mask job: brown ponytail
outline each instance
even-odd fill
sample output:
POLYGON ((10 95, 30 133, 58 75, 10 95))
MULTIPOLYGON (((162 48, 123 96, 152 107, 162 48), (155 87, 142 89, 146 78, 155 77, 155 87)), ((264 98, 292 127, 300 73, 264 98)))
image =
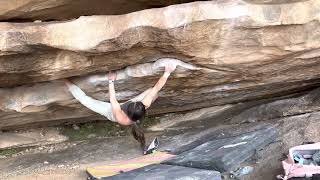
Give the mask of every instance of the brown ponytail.
POLYGON ((133 123, 132 125, 131 132, 133 136, 140 144, 142 151, 146 150, 145 149, 145 138, 143 130, 137 123, 133 123))

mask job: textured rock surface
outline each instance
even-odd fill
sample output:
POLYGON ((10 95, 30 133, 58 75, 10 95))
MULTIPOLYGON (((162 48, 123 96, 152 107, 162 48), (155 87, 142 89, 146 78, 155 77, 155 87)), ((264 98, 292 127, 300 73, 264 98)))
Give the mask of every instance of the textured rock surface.
POLYGON ((11 132, 5 133, 1 133, 0 140, 0 150, 3 149, 10 148, 25 147, 36 146, 52 144, 64 142, 64 141, 68 140, 68 137, 62 135, 55 129, 51 128, 46 131, 47 132, 43 132, 40 130, 33 130, 25 132, 17 132, 15 133, 11 132))
POLYGON ((248 108, 242 112, 235 116, 230 119, 230 123, 243 123, 250 122, 265 121, 285 117, 292 116, 309 113, 316 112, 320 110, 320 88, 317 88, 302 95, 286 99, 274 101, 266 103, 259 104, 255 106, 248 108))
POLYGON ((135 170, 118 175, 106 178, 101 178, 104 180, 146 180, 151 178, 152 176, 152 179, 161 180, 168 180, 166 179, 175 180, 188 180, 192 179, 211 180, 221 180, 221 176, 219 172, 215 171, 208 170, 204 170, 192 168, 178 166, 164 165, 160 164, 158 165, 154 165, 146 166, 146 167, 135 170))
MULTIPOLYGON (((124 15, 81 17, 75 20, 60 22, 34 23, 0 23, 0 129, 14 128, 28 124, 51 122, 60 123, 66 121, 103 119, 103 117, 97 116, 74 101, 61 82, 56 80, 77 75, 74 81, 90 95, 101 100, 106 100, 107 90, 103 78, 107 70, 120 70, 128 66, 135 68, 137 64, 151 63, 162 57, 176 58, 200 68, 200 70, 187 70, 181 67, 168 82, 159 99, 151 109, 150 114, 155 114, 188 110, 211 106, 227 104, 282 95, 305 89, 319 84, 319 55, 320 39, 319 22, 320 2, 316 0, 278 4, 254 4, 236 1, 219 1, 199 2, 170 6, 165 8, 145 10, 124 15), (96 84, 90 81, 93 73, 99 80, 96 84)), ((137 76, 129 76, 117 82, 116 87, 120 100, 126 100, 141 92, 155 83, 159 73, 149 76, 141 77, 142 72, 137 76)))
MULTIPOLYGON (((115 1, 95 0, 79 0, 75 1, 69 0, 18 0, 16 1, 4 0, 0 2, 0 20, 4 21, 7 20, 11 21, 34 20, 59 20, 76 18, 82 15, 108 15, 123 14, 141 10, 146 9, 154 8, 158 8, 170 5, 175 4, 185 3, 195 1, 193 0, 170 0, 166 1, 158 0, 119 0, 115 1)), ((300 0, 246 0, 244 1, 248 3, 265 4, 279 4, 297 2, 302 1, 300 0)))
POLYGON ((265 128, 260 130, 259 130, 243 134, 239 136, 228 138, 209 141, 195 148, 185 152, 163 163, 166 164, 183 166, 204 169, 212 169, 216 170, 220 172, 224 172, 234 170, 239 167, 239 165, 247 160, 254 155, 255 152, 258 151, 273 142, 277 139, 278 135, 277 129, 271 126, 265 128))
POLYGON ((95 0, 79 0, 75 1, 69 0, 18 0, 16 1, 4 0, 0 2, 0 20, 22 20, 26 19, 37 20, 57 20, 73 18, 78 17, 82 15, 89 15, 122 14, 140 10, 144 9, 160 7, 166 6, 172 4, 190 2, 190 0, 174 0, 166 1, 154 0, 150 1, 146 0, 119 0, 115 1, 95 0))
MULTIPOLYGON (((242 136, 245 134, 249 134, 252 132, 258 132, 264 129, 268 129, 268 128, 272 127, 276 128, 277 125, 272 125, 268 123, 259 123, 243 124, 223 125, 212 127, 210 127, 214 125, 210 125, 210 119, 207 119, 206 122, 207 126, 202 127, 198 128, 192 124, 188 124, 180 125, 180 127, 193 127, 186 130, 182 133, 181 131, 174 134, 175 130, 170 131, 166 133, 169 137, 161 139, 167 143, 161 145, 160 150, 173 152, 171 153, 176 154, 180 154, 187 151, 191 150, 209 141, 225 141, 225 139, 232 139, 236 137, 242 136)), ((201 121, 194 122, 199 126, 201 125, 201 121)))

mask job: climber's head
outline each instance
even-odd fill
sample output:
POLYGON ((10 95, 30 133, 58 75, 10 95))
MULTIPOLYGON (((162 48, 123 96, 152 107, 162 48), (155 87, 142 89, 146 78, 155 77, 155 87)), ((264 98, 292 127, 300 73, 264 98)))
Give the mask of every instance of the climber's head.
POLYGON ((145 116, 146 111, 145 107, 143 103, 138 101, 139 102, 128 102, 124 107, 123 105, 122 109, 128 117, 131 120, 135 122, 139 121, 138 120, 142 121, 145 116))
POLYGON ((140 126, 139 128, 137 121, 142 121, 145 116, 146 110, 144 104, 141 102, 131 102, 129 101, 122 106, 122 109, 126 114, 130 120, 134 122, 132 125, 132 134, 135 139, 140 143, 141 148, 144 153, 145 150, 145 138, 143 130, 140 126))

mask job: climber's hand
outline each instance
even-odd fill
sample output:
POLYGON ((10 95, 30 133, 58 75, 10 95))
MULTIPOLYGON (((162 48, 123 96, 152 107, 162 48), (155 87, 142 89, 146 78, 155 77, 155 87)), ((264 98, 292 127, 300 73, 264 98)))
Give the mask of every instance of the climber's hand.
POLYGON ((165 68, 165 72, 171 73, 172 72, 176 69, 176 65, 170 64, 168 65, 166 65, 165 68))
POLYGON ((115 81, 117 76, 117 74, 111 71, 110 71, 108 75, 108 80, 110 80, 115 81))

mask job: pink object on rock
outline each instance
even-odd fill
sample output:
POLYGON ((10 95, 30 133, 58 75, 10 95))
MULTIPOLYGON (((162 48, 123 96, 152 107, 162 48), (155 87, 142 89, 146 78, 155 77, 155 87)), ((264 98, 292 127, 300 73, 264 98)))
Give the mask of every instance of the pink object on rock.
POLYGON ((285 176, 280 178, 278 175, 278 178, 285 180, 286 180, 293 177, 311 177, 315 174, 320 174, 320 166, 316 165, 303 165, 295 162, 294 159, 294 153, 300 154, 303 157, 312 157, 312 155, 316 152, 320 150, 320 143, 316 143, 312 144, 309 144, 297 146, 290 148, 288 157, 286 160, 282 161, 282 165, 285 173, 285 176))

